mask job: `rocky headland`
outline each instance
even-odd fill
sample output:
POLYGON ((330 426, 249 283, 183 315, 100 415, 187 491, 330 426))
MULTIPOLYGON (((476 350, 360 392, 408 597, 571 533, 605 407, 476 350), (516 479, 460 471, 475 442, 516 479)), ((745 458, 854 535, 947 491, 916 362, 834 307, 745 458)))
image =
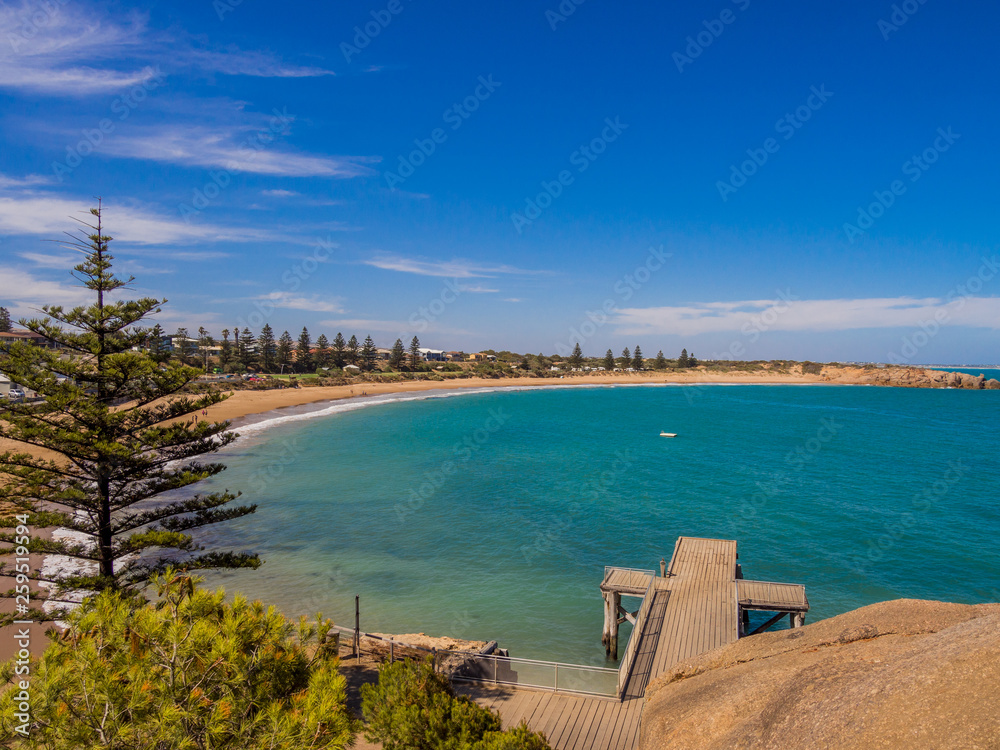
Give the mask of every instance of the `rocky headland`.
POLYGON ((797 629, 764 633, 741 640, 678 665, 648 687, 639 747, 643 750, 783 750, 790 748, 857 750, 927 748, 1000 749, 1000 604, 966 605, 914 600, 896 600, 868 606, 797 629))

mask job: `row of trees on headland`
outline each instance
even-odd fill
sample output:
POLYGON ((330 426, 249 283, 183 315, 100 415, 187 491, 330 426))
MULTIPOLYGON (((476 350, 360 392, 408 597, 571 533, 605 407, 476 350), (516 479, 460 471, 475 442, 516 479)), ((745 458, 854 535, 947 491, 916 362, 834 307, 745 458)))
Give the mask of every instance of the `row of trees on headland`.
MULTIPOLYGON (((695 367, 699 364, 693 354, 689 355, 686 349, 683 349, 676 361, 672 364, 666 358, 661 349, 650 363, 644 356, 639 345, 636 345, 632 352, 626 347, 616 361, 611 349, 607 350, 604 356, 600 361, 600 366, 607 370, 624 369, 642 370, 646 369, 665 370, 672 366, 676 368, 688 368, 695 367)), ((575 368, 581 368, 585 362, 581 346, 578 342, 568 360, 569 364, 575 368)))
MULTIPOLYGON (((162 362, 174 357, 189 365, 207 367, 210 359, 226 372, 254 370, 266 373, 284 372, 309 373, 320 369, 339 368, 352 364, 366 371, 376 370, 380 352, 369 334, 362 343, 352 334, 348 340, 338 331, 332 342, 322 333, 314 342, 306 326, 295 341, 287 330, 277 337, 269 324, 265 324, 258 335, 248 328, 222 329, 219 342, 204 327, 199 328, 197 338, 192 338, 186 328, 180 328, 169 337, 158 323, 147 332, 145 347, 153 358, 162 362)), ((422 359, 419 339, 414 335, 407 349, 398 338, 386 359, 392 369, 416 368, 422 359)))
MULTIPOLYGON (((354 334, 348 339, 339 331, 331 342, 324 333, 314 341, 305 325, 295 341, 287 330, 277 337, 269 324, 265 324, 258 335, 248 328, 223 329, 221 340, 217 340, 203 327, 199 328, 197 338, 191 337, 187 328, 178 328, 175 334, 168 336, 159 324, 148 330, 145 346, 154 359, 163 362, 173 357, 186 364, 208 368, 210 360, 225 372, 242 372, 253 370, 264 373, 308 373, 353 365, 364 371, 379 370, 379 361, 386 362, 391 370, 418 369, 423 361, 419 339, 415 335, 407 348, 398 338, 387 356, 377 348, 370 334, 360 343, 354 334)), ((661 349, 653 359, 646 359, 638 344, 631 351, 627 346, 618 357, 609 348, 602 358, 586 358, 579 343, 565 360, 554 357, 488 350, 484 352, 522 370, 545 369, 561 362, 575 369, 587 367, 608 370, 658 370, 692 368, 698 365, 697 359, 684 348, 676 360, 667 360, 661 349)))

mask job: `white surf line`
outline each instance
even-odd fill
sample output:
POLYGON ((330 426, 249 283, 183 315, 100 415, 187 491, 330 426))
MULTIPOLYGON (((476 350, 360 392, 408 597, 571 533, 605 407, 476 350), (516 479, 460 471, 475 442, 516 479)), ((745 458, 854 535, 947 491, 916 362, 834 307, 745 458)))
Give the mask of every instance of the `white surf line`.
POLYGON ((661 382, 657 383, 585 383, 505 386, 491 386, 476 388, 434 389, 417 393, 401 392, 368 396, 359 396, 302 404, 295 407, 284 407, 232 419, 235 423, 231 430, 239 433, 241 438, 259 433, 276 426, 293 422, 310 420, 384 404, 492 393, 534 391, 538 390, 622 388, 676 387, 711 386, 715 387, 764 385, 769 386, 836 386, 853 384, 829 383, 756 383, 722 382, 661 382), (290 408, 303 408, 314 407, 309 411, 270 417, 265 415, 278 413, 290 408), (251 419, 255 417, 264 417, 258 421, 239 424, 240 420, 251 419))

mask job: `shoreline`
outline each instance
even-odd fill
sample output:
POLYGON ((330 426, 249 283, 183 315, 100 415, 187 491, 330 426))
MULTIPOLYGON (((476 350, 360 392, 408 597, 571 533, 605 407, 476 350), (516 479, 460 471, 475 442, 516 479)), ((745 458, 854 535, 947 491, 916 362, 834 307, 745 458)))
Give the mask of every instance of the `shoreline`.
POLYGON ((615 376, 573 376, 562 378, 468 378, 440 381, 417 381, 329 386, 309 386, 269 391, 232 391, 227 400, 208 409, 208 418, 218 421, 234 421, 233 429, 243 428, 262 423, 267 420, 251 418, 266 415, 271 417, 307 415, 316 410, 297 410, 302 407, 328 405, 357 399, 404 394, 420 395, 433 392, 461 391, 486 392, 511 389, 631 386, 682 386, 698 387, 710 385, 871 385, 863 382, 833 381, 819 376, 773 375, 756 376, 743 374, 707 379, 702 372, 700 377, 676 377, 631 375, 615 376))
MULTIPOLYGON (((441 380, 419 380, 383 383, 364 381, 353 384, 330 386, 304 386, 271 390, 244 390, 228 391, 228 399, 208 408, 207 420, 233 422, 232 429, 256 431, 253 427, 272 420, 301 416, 307 418, 316 411, 356 399, 403 394, 425 394, 431 391, 464 391, 514 389, 619 386, 676 386, 699 387, 713 385, 860 385, 889 387, 974 389, 985 387, 969 375, 950 380, 948 372, 920 367, 890 367, 873 369, 855 366, 837 367, 825 366, 819 374, 803 373, 799 366, 789 373, 773 373, 766 369, 749 372, 734 371, 719 373, 701 370, 608 374, 572 374, 561 377, 458 378, 441 380)), ((23 451, 38 458, 59 459, 56 455, 43 449, 0 438, 0 450, 23 451)), ((372 403, 358 401, 356 409, 372 403)), ((992 388, 1000 385, 991 380, 992 388)))
MULTIPOLYGON (((425 394, 432 391, 493 391, 508 389, 632 386, 665 386, 698 387, 714 385, 820 385, 949 388, 944 372, 908 367, 871 370, 858 367, 826 368, 819 374, 792 373, 780 374, 766 371, 714 373, 699 370, 667 373, 661 372, 609 375, 569 375, 562 377, 465 378, 436 381, 422 380, 386 383, 370 382, 332 386, 301 386, 297 388, 266 391, 231 391, 227 400, 208 409, 208 418, 217 421, 233 421, 233 429, 244 429, 286 417, 308 416, 326 407, 355 399, 404 394, 425 394)), ((359 402, 356 408, 369 404, 359 402)))

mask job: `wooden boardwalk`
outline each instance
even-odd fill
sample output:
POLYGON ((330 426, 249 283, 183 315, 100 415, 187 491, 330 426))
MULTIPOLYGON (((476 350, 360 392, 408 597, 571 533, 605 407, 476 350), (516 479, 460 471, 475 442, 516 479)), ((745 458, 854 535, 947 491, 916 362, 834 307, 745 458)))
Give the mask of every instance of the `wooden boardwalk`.
POLYGON ((525 722, 534 730, 544 734, 552 747, 558 750, 631 750, 637 746, 643 700, 629 699, 622 701, 532 690, 463 685, 455 688, 457 692, 470 696, 479 704, 499 712, 505 729, 525 722))
POLYGON ((808 607, 803 586, 746 581, 739 578, 736 541, 684 537, 678 538, 665 578, 646 572, 609 567, 601 588, 631 596, 645 596, 652 580, 652 599, 641 630, 631 637, 637 639, 635 656, 622 701, 533 690, 465 685, 457 690, 501 714, 505 729, 525 721, 532 729, 543 733, 555 750, 632 750, 637 747, 644 693, 650 681, 664 673, 679 662, 738 640, 744 601, 748 608, 803 613, 808 607))
POLYGON ((738 598, 741 608, 788 612, 808 611, 809 607, 803 586, 792 584, 766 582, 747 580, 738 580, 737 584, 738 588, 738 598))

